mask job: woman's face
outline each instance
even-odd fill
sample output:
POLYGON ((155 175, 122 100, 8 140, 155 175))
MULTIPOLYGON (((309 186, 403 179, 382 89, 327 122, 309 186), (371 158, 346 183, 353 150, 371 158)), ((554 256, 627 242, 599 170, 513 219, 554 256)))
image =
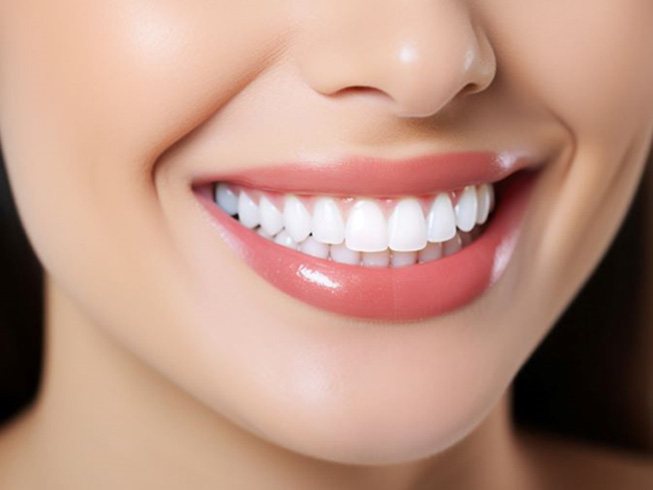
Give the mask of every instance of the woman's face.
POLYGON ((390 1, 322 0, 160 1, 4 0, 0 3, 0 136, 15 200, 29 237, 49 276, 88 320, 166 378, 236 424, 276 444, 315 457, 350 463, 390 463, 426 456, 453 444, 471 431, 498 400, 517 371, 592 270, 618 229, 643 168, 653 129, 653 5, 650 0, 539 1, 495 0, 390 1), (263 219, 268 231, 292 246, 305 239, 297 252, 250 231, 263 219), (493 185, 496 200, 486 224, 466 233, 489 205, 488 185, 493 185), (538 169, 530 188, 513 173, 521 165, 538 169), (210 202, 213 181, 223 181, 221 207, 210 202), (227 216, 231 206, 239 210, 238 221, 227 216))

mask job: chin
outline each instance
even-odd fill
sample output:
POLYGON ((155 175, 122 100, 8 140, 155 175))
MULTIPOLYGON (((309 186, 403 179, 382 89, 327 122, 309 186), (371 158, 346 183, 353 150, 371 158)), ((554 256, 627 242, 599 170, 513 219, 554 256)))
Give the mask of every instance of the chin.
POLYGON ((279 399, 261 403, 266 412, 254 412, 255 407, 240 411, 240 417, 247 417, 238 423, 248 431, 273 444, 312 458, 343 464, 362 465, 392 465, 410 462, 433 456, 453 446, 471 433, 489 413, 503 392, 502 387, 479 387, 477 383, 461 380, 458 389, 454 390, 451 383, 439 383, 437 379, 422 387, 399 383, 376 390, 367 386, 352 387, 356 394, 345 399, 341 393, 323 392, 320 404, 311 399, 279 399))

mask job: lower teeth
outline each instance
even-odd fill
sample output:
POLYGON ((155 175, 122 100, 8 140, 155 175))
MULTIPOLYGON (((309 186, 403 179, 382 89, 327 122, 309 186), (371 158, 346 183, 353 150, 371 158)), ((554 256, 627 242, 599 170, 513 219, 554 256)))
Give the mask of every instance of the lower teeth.
POLYGON ((416 252, 399 252, 388 249, 378 252, 359 252, 348 249, 343 243, 336 245, 325 244, 317 241, 310 235, 304 240, 298 243, 293 240, 286 231, 282 230, 274 236, 268 234, 259 226, 252 229, 262 237, 277 244, 303 253, 314 257, 345 264, 372 267, 389 267, 398 268, 432 261, 455 254, 473 242, 481 233, 483 227, 475 227, 470 232, 458 231, 452 239, 439 243, 428 243, 426 247, 416 252))

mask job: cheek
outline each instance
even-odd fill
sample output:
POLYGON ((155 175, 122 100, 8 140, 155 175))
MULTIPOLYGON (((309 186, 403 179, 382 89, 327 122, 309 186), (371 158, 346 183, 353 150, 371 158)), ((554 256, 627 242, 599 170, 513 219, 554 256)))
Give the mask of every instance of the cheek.
POLYGON ((543 259, 530 271, 533 282, 542 293, 536 300, 541 306, 543 297, 553 297, 559 311, 573 297, 582 280, 586 279, 604 252, 622 220, 644 164, 646 144, 650 142, 653 126, 653 3, 648 0, 599 0, 592 2, 578 0, 566 1, 563 8, 559 2, 520 2, 512 0, 490 0, 486 5, 495 7, 484 12, 486 24, 490 27, 501 65, 501 76, 513 96, 518 95, 547 110, 550 118, 566 130, 570 157, 564 165, 551 169, 538 214, 531 221, 539 223, 536 233, 531 234, 539 238, 525 247, 543 259))
POLYGON ((66 0, 59 2, 28 0, 4 5, 0 69, 0 121, 10 177, 22 217, 41 258, 56 269, 63 258, 91 271, 98 264, 92 260, 99 250, 134 240, 145 232, 155 235, 156 193, 152 178, 154 163, 163 151, 211 114, 253 78, 276 49, 279 11, 267 2, 183 2, 162 0, 155 2, 120 0, 107 3, 66 0), (251 16, 255 5, 259 16, 251 16))
POLYGON ((20 215, 35 251, 51 278, 85 316, 143 359, 189 390, 234 393, 243 374, 228 376, 235 370, 226 362, 236 362, 226 353, 219 355, 222 342, 207 349, 203 327, 207 321, 197 307, 197 295, 173 242, 154 180, 164 174, 156 165, 163 152, 227 103, 263 70, 282 44, 279 33, 287 31, 276 19, 287 21, 277 1, 130 1, 94 2, 67 0, 56 2, 26 0, 4 5, 0 34, 0 127, 9 176, 20 215), (179 353, 197 353, 196 363, 179 353))
POLYGON ((588 226, 594 226, 598 244, 613 232, 636 182, 638 169, 642 168, 642 146, 650 139, 653 126, 653 4, 648 0, 597 0, 590 3, 583 0, 567 1, 562 9, 559 2, 520 2, 513 0, 488 0, 483 15, 502 63, 502 76, 512 95, 518 95, 547 110, 549 117, 566 130, 569 146, 573 153, 567 167, 560 167, 553 181, 546 214, 560 217, 546 235, 551 240, 540 244, 540 249, 561 252, 565 245, 571 254, 583 242, 587 256, 595 256, 595 251, 588 244, 588 226))
POLYGON ((149 2, 122 0, 105 5, 101 3, 66 0, 53 7, 52 3, 28 1, 13 8, 12 18, 7 21, 4 80, 8 92, 22 104, 20 113, 44 129, 56 129, 59 137, 70 137, 67 147, 85 145, 98 153, 98 149, 114 153, 119 150, 134 157, 153 157, 207 117, 257 75, 264 61, 271 56, 277 46, 270 41, 279 30, 279 12, 265 12, 267 2, 210 2, 185 2, 169 1, 149 2), (259 17, 251 17, 252 3, 258 4, 259 17))
POLYGON ((597 0, 590 3, 583 0, 566 1, 563 10, 558 2, 520 2, 499 0, 487 2, 495 7, 486 13, 487 23, 494 32, 498 48, 503 51, 505 78, 510 83, 517 81, 527 88, 580 138, 588 137, 596 141, 622 139, 641 126, 644 120, 650 120, 653 109, 653 4, 648 0, 597 0))
POLYGON ((261 70, 277 49, 279 8, 268 1, 225 2, 132 1, 94 2, 67 0, 55 2, 27 0, 4 5, 0 52, 0 126, 9 175, 19 212, 36 253, 54 280, 99 324, 115 332, 147 357, 177 359, 181 342, 166 342, 166 338, 188 339, 184 330, 194 311, 179 260, 163 217, 153 176, 159 155, 239 92, 261 70))

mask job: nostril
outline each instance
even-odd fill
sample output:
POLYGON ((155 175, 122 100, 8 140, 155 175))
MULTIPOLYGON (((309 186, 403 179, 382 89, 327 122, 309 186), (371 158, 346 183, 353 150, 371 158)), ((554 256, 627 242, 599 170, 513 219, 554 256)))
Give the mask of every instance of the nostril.
POLYGON ((374 91, 378 92, 382 92, 382 91, 376 88, 370 86, 358 85, 352 85, 354 86, 349 86, 342 89, 337 93, 361 92, 374 91))
POLYGON ((384 91, 376 87, 371 86, 359 85, 351 85, 341 89, 336 93, 339 95, 358 95, 356 94, 379 96, 384 98, 393 99, 390 95, 384 91))
POLYGON ((342 88, 341 92, 345 91, 348 92, 355 92, 373 90, 377 90, 372 87, 368 86, 358 85, 357 86, 353 86, 342 88))
POLYGON ((460 90, 459 95, 460 96, 470 95, 482 91, 482 87, 477 83, 473 82, 469 82, 471 83, 468 83, 460 90))

